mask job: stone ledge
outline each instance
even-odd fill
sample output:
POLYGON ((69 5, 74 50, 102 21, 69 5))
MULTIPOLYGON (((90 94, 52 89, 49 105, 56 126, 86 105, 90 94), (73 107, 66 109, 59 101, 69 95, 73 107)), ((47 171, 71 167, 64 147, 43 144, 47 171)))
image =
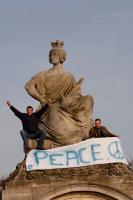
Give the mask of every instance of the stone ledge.
POLYGON ((25 160, 22 161, 22 162, 18 164, 15 171, 11 173, 7 179, 5 180, 4 180, 3 184, 5 187, 9 185, 14 185, 19 186, 27 184, 31 184, 32 182, 37 183, 48 183, 48 182, 61 180, 68 179, 88 179, 88 177, 93 177, 97 176, 97 177, 101 176, 114 177, 127 177, 125 176, 132 177, 133 179, 133 173, 131 169, 126 165, 121 163, 109 164, 96 165, 83 167, 75 168, 51 169, 41 170, 36 170, 27 172, 26 169, 25 164, 25 160))
POLYGON ((3 193, 3 200, 16 200, 20 199, 27 200, 42 200, 46 199, 49 200, 53 199, 58 199, 58 196, 63 195, 69 195, 69 193, 76 192, 75 194, 81 192, 81 193, 86 191, 89 196, 93 191, 97 198, 95 199, 99 199, 98 196, 103 194, 104 198, 102 199, 111 200, 115 198, 106 197, 106 195, 115 196, 117 200, 133 200, 133 173, 130 168, 126 165, 121 163, 98 165, 89 166, 77 168, 58 169, 50 170, 39 170, 27 172, 25 166, 25 160, 24 160, 18 164, 15 171, 10 174, 10 175, 3 183, 4 188, 3 193))

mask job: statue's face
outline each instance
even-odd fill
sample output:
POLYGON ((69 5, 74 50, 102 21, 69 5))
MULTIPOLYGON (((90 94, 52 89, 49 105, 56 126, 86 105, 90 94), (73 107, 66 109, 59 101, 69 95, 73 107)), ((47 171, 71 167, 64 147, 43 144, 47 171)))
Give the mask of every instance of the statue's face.
POLYGON ((52 50, 51 52, 50 50, 49 59, 50 63, 55 64, 59 64, 60 62, 59 54, 58 50, 52 50))

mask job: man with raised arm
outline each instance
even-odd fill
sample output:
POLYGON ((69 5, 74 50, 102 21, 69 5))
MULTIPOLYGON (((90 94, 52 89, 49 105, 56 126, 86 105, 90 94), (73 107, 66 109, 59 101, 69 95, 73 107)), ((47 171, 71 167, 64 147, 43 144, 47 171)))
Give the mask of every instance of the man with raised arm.
POLYGON ((37 148, 38 150, 42 150, 43 148, 46 132, 42 131, 44 130, 39 130, 38 126, 38 122, 41 116, 48 108, 50 104, 50 102, 44 106, 38 111, 37 112, 33 112, 33 108, 32 106, 28 106, 26 109, 26 113, 23 113, 17 110, 10 102, 11 101, 8 101, 6 102, 9 107, 17 117, 21 120, 23 128, 20 132, 21 135, 24 142, 25 152, 26 153, 30 150, 28 144, 28 139, 36 139, 37 141, 37 148))

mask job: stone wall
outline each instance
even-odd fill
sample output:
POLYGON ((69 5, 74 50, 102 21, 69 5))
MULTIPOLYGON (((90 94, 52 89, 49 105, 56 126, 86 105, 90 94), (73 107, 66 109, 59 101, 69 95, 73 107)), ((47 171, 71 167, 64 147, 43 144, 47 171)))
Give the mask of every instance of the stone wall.
MULTIPOLYGON (((100 199, 101 200, 129 200, 133 199, 133 192, 132 194, 133 183, 129 183, 125 185, 123 181, 119 179, 113 180, 109 180, 113 183, 105 186, 103 184, 105 179, 100 183, 94 184, 92 179, 92 183, 85 181, 78 180, 72 181, 66 181, 65 183, 61 182, 57 182, 56 185, 53 183, 47 184, 36 184, 29 187, 22 186, 20 187, 15 187, 9 188, 3 191, 3 199, 6 200, 66 200, 64 199, 70 200, 68 199, 77 200, 82 199, 82 200, 86 199, 91 200, 95 199, 96 200, 100 199), (128 188, 130 185, 130 189, 127 190, 127 186, 128 188)), ((97 182, 96 179, 95 182, 97 182)))
POLYGON ((49 170, 37 171, 26 172, 24 162, 19 164, 16 170, 11 174, 7 180, 5 180, 3 194, 3 200, 80 200, 78 199, 87 200, 133 200, 133 173, 126 165, 122 164, 110 164, 93 166, 77 168, 49 170))

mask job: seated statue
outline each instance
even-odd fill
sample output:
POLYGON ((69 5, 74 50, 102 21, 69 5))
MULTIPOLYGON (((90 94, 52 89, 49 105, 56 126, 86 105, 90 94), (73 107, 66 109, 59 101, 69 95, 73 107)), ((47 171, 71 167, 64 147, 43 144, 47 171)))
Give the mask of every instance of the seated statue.
POLYGON ((53 103, 47 110, 40 118, 39 127, 41 129, 45 129, 46 133, 46 139, 53 143, 54 147, 72 144, 76 143, 88 138, 88 134, 90 129, 93 125, 92 115, 93 105, 93 96, 84 96, 81 94, 81 90, 80 86, 83 80, 83 79, 76 81, 73 75, 68 72, 64 72, 63 67, 63 63, 66 59, 66 53, 63 47, 65 43, 57 41, 51 43, 52 48, 49 53, 49 60, 51 64, 53 64, 52 68, 46 71, 43 71, 31 78, 31 80, 26 83, 25 87, 30 96, 34 98, 40 102, 38 109, 40 109, 48 102, 49 97, 53 103))

